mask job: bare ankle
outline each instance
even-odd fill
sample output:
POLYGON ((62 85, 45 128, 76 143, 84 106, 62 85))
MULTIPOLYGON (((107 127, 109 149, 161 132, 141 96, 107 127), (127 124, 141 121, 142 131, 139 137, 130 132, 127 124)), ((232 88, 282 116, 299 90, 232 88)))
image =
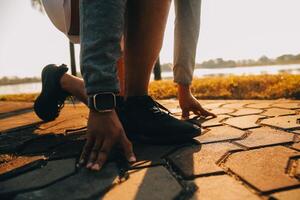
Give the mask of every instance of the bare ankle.
POLYGON ((69 85, 70 79, 69 75, 70 77, 70 75, 65 73, 61 78, 60 81, 60 85, 63 90, 68 91, 68 87, 70 84, 69 85))

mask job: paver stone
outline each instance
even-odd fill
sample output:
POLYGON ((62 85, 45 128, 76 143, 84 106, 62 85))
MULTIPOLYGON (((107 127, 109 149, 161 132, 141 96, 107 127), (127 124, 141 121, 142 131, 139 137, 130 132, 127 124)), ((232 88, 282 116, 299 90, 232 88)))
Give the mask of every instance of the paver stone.
POLYGON ((289 176, 286 172, 287 165, 289 158, 293 156, 300 155, 300 153, 294 150, 281 146, 272 146, 274 147, 269 147, 234 153, 228 157, 224 165, 227 167, 235 174, 242 178, 242 179, 261 191, 264 192, 280 189, 292 186, 300 185, 300 182, 296 179, 289 176))
POLYGON ((1 182, 0 187, 0 195, 6 194, 10 194, 31 189, 42 187, 67 176, 70 175, 75 172, 75 159, 64 159, 66 160, 61 160, 49 161, 45 167, 44 165, 44 167, 27 172, 20 175, 1 182))
POLYGON ((249 148, 259 147, 264 146, 278 144, 290 142, 293 142, 294 138, 294 134, 287 132, 267 127, 260 127, 262 128, 251 129, 249 134, 248 137, 242 140, 237 141, 233 142, 244 146, 245 146, 249 148))
POLYGON ((223 169, 216 164, 228 151, 233 150, 240 150, 241 148, 233 144, 227 143, 214 143, 210 144, 206 144, 193 146, 188 146, 180 149, 172 153, 171 155, 167 156, 168 160, 178 169, 185 178, 189 178, 191 177, 204 175, 218 173, 223 172, 223 169))
POLYGON ((204 200, 214 200, 212 199, 221 200, 239 200, 243 199, 248 200, 259 200, 260 198, 255 194, 251 192, 243 185, 239 182, 233 178, 227 175, 221 175, 219 176, 215 176, 203 177, 195 179, 194 182, 198 187, 198 190, 197 190, 192 198, 192 200, 197 200, 195 199, 204 200))
POLYGON ((265 117, 258 115, 249 115, 247 116, 235 117, 227 119, 224 123, 225 123, 234 127, 236 127, 242 129, 246 129, 255 128, 261 126, 256 122, 260 119, 265 117))
POLYGON ((103 196, 103 200, 113 200, 121 198, 125 200, 138 199, 153 200, 151 199, 164 200, 170 200, 175 198, 179 194, 182 189, 181 187, 174 177, 162 166, 158 166, 129 172, 129 178, 123 182, 120 183, 109 191, 103 196))
POLYGON ((197 140, 201 143, 215 142, 220 141, 237 139, 241 138, 245 133, 245 132, 239 129, 234 128, 229 126, 218 126, 216 127, 212 127, 206 132, 205 132, 201 135, 195 138, 197 140))
POLYGON ((261 123, 261 124, 266 125, 283 129, 287 130, 290 129, 299 129, 300 127, 300 115, 291 115, 289 116, 284 116, 271 118, 262 120, 261 123))

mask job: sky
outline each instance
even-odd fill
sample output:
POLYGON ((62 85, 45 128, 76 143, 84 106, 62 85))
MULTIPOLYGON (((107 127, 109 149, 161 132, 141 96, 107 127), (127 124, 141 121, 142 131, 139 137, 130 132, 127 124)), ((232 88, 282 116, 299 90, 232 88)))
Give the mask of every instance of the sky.
MULTIPOLYGON (((300 54, 300 28, 299 24, 300 16, 300 0, 202 0, 201 28, 197 51, 196 62, 200 63, 205 60, 218 58, 238 60, 243 59, 256 59, 264 55, 271 57, 276 57, 280 55, 289 53, 296 54, 300 54)), ((30 0, 0 0, 0 77, 7 76, 13 76, 26 77, 39 76, 42 68, 46 65, 52 63, 60 64, 63 63, 69 64, 69 48, 67 38, 55 28, 47 17, 31 7, 30 0)), ((173 47, 174 9, 172 5, 170 10, 163 47, 160 55, 162 63, 171 63, 173 58, 173 47)), ((77 44, 76 48, 77 62, 79 58, 79 47, 77 44)))

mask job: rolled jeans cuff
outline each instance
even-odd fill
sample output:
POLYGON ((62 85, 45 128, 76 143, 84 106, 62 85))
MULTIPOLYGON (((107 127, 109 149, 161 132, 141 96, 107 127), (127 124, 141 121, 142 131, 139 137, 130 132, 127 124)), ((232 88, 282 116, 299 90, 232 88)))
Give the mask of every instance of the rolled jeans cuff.
MULTIPOLYGON (((96 72, 98 73, 94 73, 90 74, 88 78, 85 78, 85 84, 86 92, 88 95, 92 95, 103 92, 112 92, 116 94, 120 92, 120 91, 119 81, 117 77, 114 73, 100 72, 102 73, 96 72), (102 78, 100 79, 99 80, 99 75, 102 78)), ((112 65, 111 68, 114 68, 112 65)))
POLYGON ((174 82, 178 84, 186 85, 190 85, 192 83, 193 77, 193 67, 189 66, 190 67, 185 67, 177 65, 175 65, 173 69, 174 77, 174 82))

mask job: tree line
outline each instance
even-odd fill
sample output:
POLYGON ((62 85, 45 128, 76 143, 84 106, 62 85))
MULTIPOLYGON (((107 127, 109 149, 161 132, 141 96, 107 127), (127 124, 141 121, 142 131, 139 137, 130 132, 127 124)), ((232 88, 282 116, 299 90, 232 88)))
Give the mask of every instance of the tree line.
MULTIPOLYGON (((263 56, 256 60, 252 59, 238 60, 239 61, 229 60, 224 60, 221 58, 213 59, 206 61, 203 62, 199 64, 197 63, 195 67, 198 68, 218 68, 231 67, 252 66, 270 65, 289 64, 300 64, 300 54, 295 55, 289 54, 286 54, 279 56, 276 58, 268 58, 267 56, 263 56)), ((24 78, 14 77, 9 77, 3 76, 5 77, 0 78, 0 85, 6 85, 17 84, 26 83, 41 82, 40 78, 36 77, 28 77, 24 78)), ((171 63, 161 64, 161 71, 172 71, 172 65, 171 63)), ((78 73, 78 76, 81 77, 80 73, 78 73)))
MULTIPOLYGON (((274 58, 268 58, 267 56, 263 56, 256 60, 254 59, 250 59, 236 60, 238 61, 232 60, 223 60, 222 58, 212 59, 205 61, 201 63, 197 63, 195 67, 198 68, 227 68, 234 67, 253 66, 272 65, 293 64, 300 64, 300 54, 295 55, 291 54, 285 54, 274 58)), ((160 66, 162 67, 162 71, 171 71, 172 69, 172 65, 171 63, 167 63, 160 66)))
POLYGON ((40 78, 34 77, 18 78, 20 77, 9 77, 3 76, 5 77, 0 78, 0 85, 11 85, 15 84, 28 83, 40 82, 41 81, 40 78))

